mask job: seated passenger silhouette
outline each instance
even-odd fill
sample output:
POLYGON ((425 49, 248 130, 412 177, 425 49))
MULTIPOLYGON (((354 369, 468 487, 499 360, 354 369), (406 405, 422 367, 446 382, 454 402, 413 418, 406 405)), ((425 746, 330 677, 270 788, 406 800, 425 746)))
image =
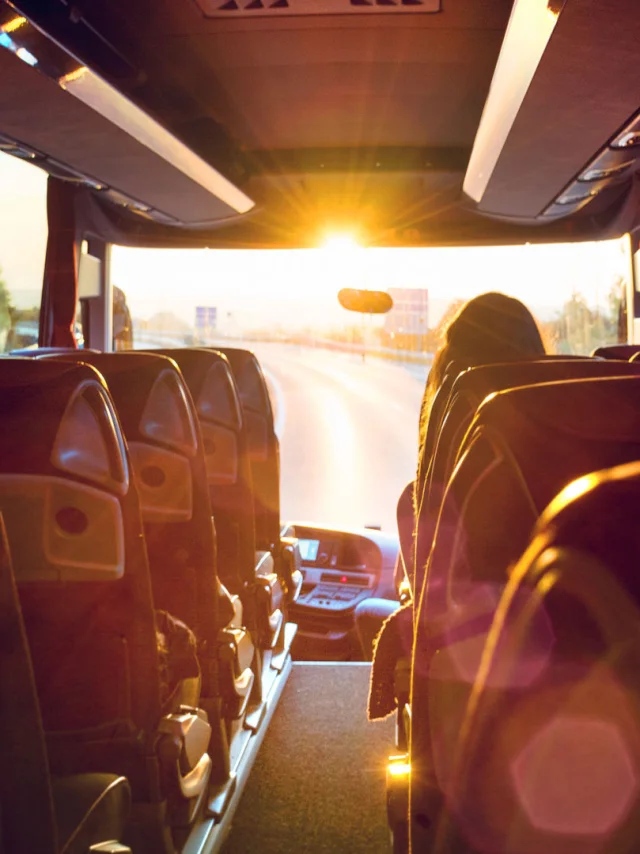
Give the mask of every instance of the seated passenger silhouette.
MULTIPOLYGON (((417 473, 413 485, 413 516, 407 524, 406 499, 399 502, 399 529, 401 545, 395 583, 398 588, 402 579, 404 589, 413 590, 416 573, 422 576, 428 555, 415 550, 416 521, 446 401, 435 399, 447 377, 452 377, 469 368, 488 364, 539 358, 545 354, 545 347, 535 319, 525 305, 518 300, 496 292, 488 292, 472 299, 463 305, 443 331, 443 340, 436 353, 426 383, 420 412, 417 473), (407 525, 412 532, 408 543, 407 525)), ((379 599, 367 599, 356 608, 356 627, 365 658, 373 658, 372 679, 369 700, 369 718, 374 719, 385 717, 395 711, 394 680, 396 662, 403 657, 410 657, 413 632, 413 603, 379 599)), ((444 492, 445 484, 432 484, 432 488, 444 492)))

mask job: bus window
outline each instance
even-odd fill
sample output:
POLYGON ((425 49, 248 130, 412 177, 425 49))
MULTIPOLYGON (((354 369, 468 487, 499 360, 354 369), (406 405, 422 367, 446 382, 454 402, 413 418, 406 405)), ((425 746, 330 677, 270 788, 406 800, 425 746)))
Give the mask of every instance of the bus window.
POLYGON ((131 316, 124 291, 116 286, 113 286, 113 351, 131 350, 134 346, 133 327, 131 316))
POLYGON ((46 208, 46 194, 47 174, 31 163, 0 153, 0 352, 37 345, 47 233, 46 208))

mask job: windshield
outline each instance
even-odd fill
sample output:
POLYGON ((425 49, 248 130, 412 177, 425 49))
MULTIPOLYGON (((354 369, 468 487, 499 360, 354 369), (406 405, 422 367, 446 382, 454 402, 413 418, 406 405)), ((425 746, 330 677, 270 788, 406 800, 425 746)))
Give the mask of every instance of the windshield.
POLYGON ((425 380, 444 326, 464 301, 487 290, 497 290, 522 299, 536 315, 548 352, 582 354, 626 338, 623 300, 629 268, 628 239, 590 244, 430 249, 363 249, 344 236, 316 250, 142 250, 114 247, 111 266, 113 283, 126 295, 135 348, 193 345, 243 346, 255 351, 263 367, 270 390, 281 447, 282 486, 281 505, 283 520, 309 520, 337 526, 379 525, 394 532, 397 496, 414 476, 417 456, 418 416, 425 380), (346 287, 389 291, 395 306, 387 315, 367 316, 344 310, 337 300, 338 290, 346 287))
MULTIPOLYGON (((585 354, 602 345, 627 340, 624 295, 630 268, 629 239, 587 244, 425 249, 363 249, 347 234, 330 236, 317 250, 149 250, 113 247, 111 268, 114 299, 114 349, 193 345, 243 346, 255 351, 264 369, 274 409, 281 450, 282 520, 311 520, 337 526, 375 525, 394 532, 397 496, 415 474, 419 409, 426 378, 444 326, 465 300, 490 289, 521 298, 535 314, 549 353, 585 354), (390 293, 395 305, 387 315, 367 316, 345 310, 336 297, 342 288, 373 289, 390 293)), ((4 352, 37 344, 46 238, 46 174, 31 163, 0 154, 0 175, 4 190, 0 204, 0 348, 4 352)), ((82 345, 81 324, 76 323, 76 337, 82 345)))

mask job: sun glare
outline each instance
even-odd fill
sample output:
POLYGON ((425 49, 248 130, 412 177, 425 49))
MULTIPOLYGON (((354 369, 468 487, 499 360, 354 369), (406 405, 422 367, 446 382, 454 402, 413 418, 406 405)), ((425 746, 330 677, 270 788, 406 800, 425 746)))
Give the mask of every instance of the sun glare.
POLYGON ((334 233, 326 235, 322 243, 322 249, 332 252, 339 253, 348 253, 363 248, 357 240, 352 234, 346 233, 334 233))

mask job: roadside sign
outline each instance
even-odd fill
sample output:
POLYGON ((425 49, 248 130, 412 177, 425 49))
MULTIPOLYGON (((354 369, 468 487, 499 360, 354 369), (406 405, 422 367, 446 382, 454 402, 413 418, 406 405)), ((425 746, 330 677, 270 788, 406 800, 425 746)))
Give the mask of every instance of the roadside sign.
POLYGON ((197 306, 195 310, 196 316, 195 322, 196 330, 201 331, 211 331, 216 329, 217 323, 217 307, 205 306, 197 306))

